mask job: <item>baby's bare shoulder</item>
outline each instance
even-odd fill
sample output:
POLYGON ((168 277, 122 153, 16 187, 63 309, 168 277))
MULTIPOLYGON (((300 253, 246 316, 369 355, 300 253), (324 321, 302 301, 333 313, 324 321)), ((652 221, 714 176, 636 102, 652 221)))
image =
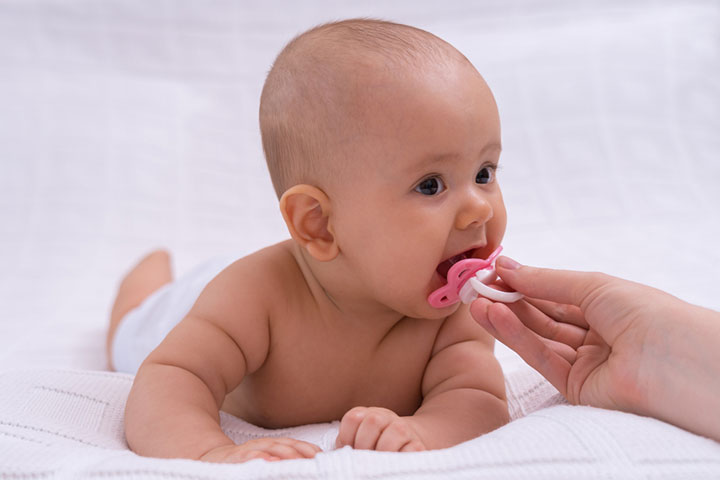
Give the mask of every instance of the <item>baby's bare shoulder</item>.
POLYGON ((476 342, 484 348, 488 348, 492 352, 494 345, 494 338, 485 331, 471 316, 468 305, 461 305, 453 314, 446 318, 438 332, 433 350, 436 352, 454 344, 469 342, 476 342))
POLYGON ((287 241, 266 248, 235 261, 212 279, 204 289, 184 321, 196 321, 225 332, 241 349, 248 358, 248 363, 252 365, 251 357, 262 361, 266 357, 269 340, 269 321, 270 315, 283 291, 287 289, 288 276, 293 274, 294 258, 288 252, 287 241))
POLYGON ((269 317, 274 292, 289 260, 284 259, 284 246, 278 244, 236 261, 211 280, 202 292, 191 310, 148 357, 139 371, 139 375, 156 365, 177 367, 190 372, 210 389, 219 406, 225 395, 235 389, 246 375, 251 374, 263 366, 268 355, 270 342, 269 317))
POLYGON ((489 392, 500 398, 504 398, 504 381, 502 371, 493 353, 494 339, 470 316, 468 305, 461 305, 456 312, 448 317, 440 328, 436 337, 432 355, 424 374, 423 383, 423 395, 427 396, 454 388, 472 388, 489 392))
POLYGON ((227 267, 211 280, 201 293, 192 311, 196 315, 223 323, 230 322, 234 323, 238 315, 250 311, 256 314, 270 310, 283 288, 288 288, 289 278, 297 268, 286 241, 265 248, 237 260, 227 267))

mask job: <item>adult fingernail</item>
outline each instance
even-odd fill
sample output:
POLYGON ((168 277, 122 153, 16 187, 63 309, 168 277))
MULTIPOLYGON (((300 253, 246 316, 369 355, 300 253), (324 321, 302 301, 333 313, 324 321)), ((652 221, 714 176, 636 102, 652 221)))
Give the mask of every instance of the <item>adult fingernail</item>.
POLYGON ((505 256, 500 256, 496 261, 496 266, 511 270, 515 270, 521 267, 521 264, 510 258, 505 256))

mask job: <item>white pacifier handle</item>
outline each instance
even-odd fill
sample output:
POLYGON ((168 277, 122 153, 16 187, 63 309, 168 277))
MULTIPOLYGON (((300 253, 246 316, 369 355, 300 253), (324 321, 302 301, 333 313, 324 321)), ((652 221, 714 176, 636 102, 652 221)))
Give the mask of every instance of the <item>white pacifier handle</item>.
POLYGON ((459 293, 459 297, 463 303, 468 304, 475 300, 479 294, 491 300, 504 303, 512 303, 522 298, 523 294, 516 292, 504 292, 490 287, 486 284, 495 281, 497 275, 494 269, 488 269, 480 270, 464 284, 459 293))

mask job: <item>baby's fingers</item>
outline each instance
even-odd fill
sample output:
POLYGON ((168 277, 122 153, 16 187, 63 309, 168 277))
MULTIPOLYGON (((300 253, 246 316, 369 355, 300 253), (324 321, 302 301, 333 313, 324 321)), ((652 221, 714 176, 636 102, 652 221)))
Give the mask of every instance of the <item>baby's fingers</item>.
POLYGON ((398 419, 385 428, 376 444, 375 450, 380 451, 396 452, 405 451, 420 451, 425 449, 410 425, 405 421, 398 419))
POLYGON ((408 443, 402 447, 399 451, 402 452, 417 452, 426 450, 426 449, 422 443, 418 440, 415 440, 408 443))
POLYGON ((280 460, 280 458, 260 448, 256 448, 252 445, 245 444, 241 445, 228 445, 219 447, 212 450, 203 455, 199 460, 201 461, 215 463, 242 463, 256 459, 263 459, 269 461, 273 461, 280 460))
POLYGON ((544 343, 536 334, 523 324, 513 312, 505 305, 501 303, 493 303, 486 299, 480 298, 471 305, 470 310, 474 319, 498 340, 516 352, 532 367, 542 375, 566 397, 567 381, 571 367, 570 363, 544 343))
POLYGON ((358 449, 375 450, 379 439, 384 430, 388 427, 392 420, 398 417, 394 414, 389 414, 382 411, 374 410, 368 411, 358 427, 353 446, 353 448, 358 449))
POLYGON ((316 447, 318 449, 312 448, 315 446, 308 443, 286 438, 278 438, 273 440, 270 444, 264 447, 263 451, 282 460, 288 460, 300 458, 313 458, 320 449, 316 447))
POLYGON ((356 407, 346 412, 341 420, 339 432, 336 441, 336 448, 340 448, 346 446, 354 446, 355 439, 357 431, 361 423, 367 412, 366 407, 356 407))
POLYGON ((316 445, 307 442, 291 439, 283 439, 290 442, 295 449, 305 458, 312 458, 318 453, 322 452, 322 449, 316 445))
POLYGON ((249 451, 246 451, 239 455, 232 457, 232 463, 243 463, 252 460, 258 459, 262 459, 268 461, 277 461, 283 459, 268 452, 261 450, 253 450, 249 451))
POLYGON ((340 430, 336 442, 336 447, 340 448, 347 445, 357 449, 375 449, 378 440, 383 430, 394 420, 399 417, 393 412, 384 408, 364 407, 355 407, 347 412, 343 417, 341 421, 340 430))

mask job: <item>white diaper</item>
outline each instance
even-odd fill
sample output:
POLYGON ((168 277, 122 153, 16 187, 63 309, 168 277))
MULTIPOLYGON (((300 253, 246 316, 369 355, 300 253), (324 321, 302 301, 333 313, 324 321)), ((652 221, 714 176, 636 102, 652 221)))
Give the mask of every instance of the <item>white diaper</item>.
POLYGON ((159 289, 149 296, 137 307, 127 313, 121 321, 116 331, 112 348, 112 361, 115 371, 135 374, 143 361, 162 341, 165 337, 185 316, 190 310, 206 285, 219 273, 239 257, 218 257, 200 265, 188 273, 159 289))

